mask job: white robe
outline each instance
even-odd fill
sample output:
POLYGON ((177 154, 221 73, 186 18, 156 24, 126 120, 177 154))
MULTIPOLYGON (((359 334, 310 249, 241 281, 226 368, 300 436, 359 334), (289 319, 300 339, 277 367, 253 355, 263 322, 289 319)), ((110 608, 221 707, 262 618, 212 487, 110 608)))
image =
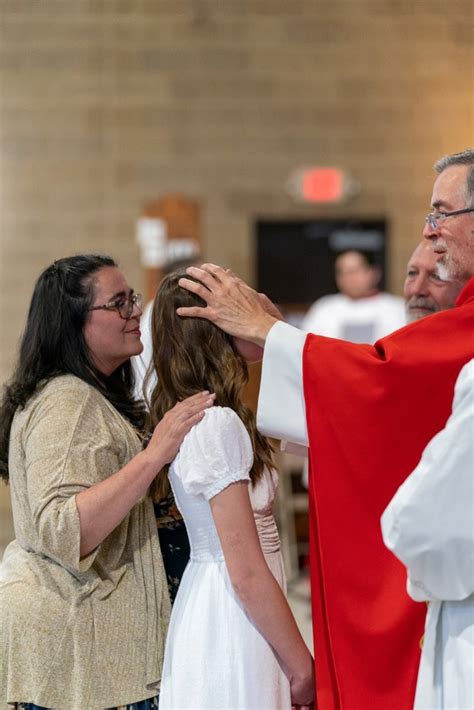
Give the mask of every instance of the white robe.
POLYGON ((329 337, 338 338, 358 343, 374 343, 379 339, 400 328, 406 324, 405 300, 387 293, 381 292, 368 297, 352 299, 341 293, 325 296, 314 303, 306 314, 302 322, 302 329, 306 331, 329 337))
POLYGON ((302 363, 303 349, 307 333, 279 320, 269 331, 265 344, 257 416, 257 428, 265 435, 291 442, 294 446, 285 446, 286 450, 305 455, 308 442, 303 386, 302 363))
POLYGON ((417 467, 402 485, 383 514, 382 527, 385 544, 407 567, 408 575, 407 592, 416 601, 429 602, 415 702, 416 710, 461 710, 474 708, 474 359, 462 369, 456 384, 452 414, 445 427, 427 446, 417 467))
MULTIPOLYGON (((266 435, 281 439, 281 450, 307 459, 308 454, 308 442, 302 372, 302 355, 307 333, 283 322, 277 322, 272 328, 267 336, 264 352, 257 416, 257 427, 266 435)), ((305 459, 300 482, 308 489, 308 463, 305 459)))

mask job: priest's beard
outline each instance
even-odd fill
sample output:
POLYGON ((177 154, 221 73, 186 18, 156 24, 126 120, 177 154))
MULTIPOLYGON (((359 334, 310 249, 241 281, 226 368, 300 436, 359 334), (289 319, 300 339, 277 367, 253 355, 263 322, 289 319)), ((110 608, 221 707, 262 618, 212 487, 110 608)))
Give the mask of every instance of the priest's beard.
POLYGON ((456 248, 447 248, 445 243, 442 245, 446 247, 446 250, 436 264, 436 271, 439 278, 444 281, 458 282, 462 287, 474 274, 474 235, 473 233, 472 240, 464 249, 456 248))

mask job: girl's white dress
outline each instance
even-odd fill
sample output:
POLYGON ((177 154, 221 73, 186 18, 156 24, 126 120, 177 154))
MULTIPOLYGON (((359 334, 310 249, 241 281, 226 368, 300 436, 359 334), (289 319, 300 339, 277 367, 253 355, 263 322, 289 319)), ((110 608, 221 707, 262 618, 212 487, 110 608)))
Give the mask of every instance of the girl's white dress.
MULTIPOLYGON (((291 706, 289 683, 273 650, 248 616, 232 587, 208 501, 234 481, 248 481, 253 459, 250 437, 242 422, 234 411, 228 408, 214 407, 206 411, 204 418, 189 432, 170 468, 169 476, 177 504, 185 520, 191 547, 191 557, 182 579, 172 612, 166 645, 160 697, 160 710, 214 710, 289 710, 291 706)), ((249 492, 262 548, 270 570, 286 593, 286 584, 278 534, 271 509, 277 485, 277 472, 267 470, 255 486, 249 485, 249 492)))

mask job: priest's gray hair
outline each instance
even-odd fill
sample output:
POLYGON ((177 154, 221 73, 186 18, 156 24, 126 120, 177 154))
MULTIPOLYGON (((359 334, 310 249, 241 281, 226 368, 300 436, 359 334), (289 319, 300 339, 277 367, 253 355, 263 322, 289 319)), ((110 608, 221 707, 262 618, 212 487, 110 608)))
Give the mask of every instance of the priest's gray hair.
POLYGON ((466 197, 468 206, 474 206, 474 149, 466 149, 465 151, 444 156, 435 163, 434 170, 439 174, 449 167, 457 165, 465 165, 471 168, 468 170, 466 188, 466 197))

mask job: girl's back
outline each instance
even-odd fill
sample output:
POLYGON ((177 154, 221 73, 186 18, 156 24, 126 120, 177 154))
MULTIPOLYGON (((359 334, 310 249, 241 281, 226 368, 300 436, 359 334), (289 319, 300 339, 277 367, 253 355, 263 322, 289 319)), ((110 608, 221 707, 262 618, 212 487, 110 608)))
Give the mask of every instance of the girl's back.
POLYGON ((281 587, 286 588, 278 534, 271 510, 277 483, 276 472, 267 469, 253 487, 248 476, 254 460, 250 438, 242 422, 231 408, 213 407, 185 438, 178 455, 170 467, 169 475, 177 504, 185 520, 191 544, 191 558, 177 595, 168 636, 160 702, 162 710, 178 708, 226 708, 264 709, 291 708, 289 683, 273 650, 246 613, 232 585, 209 501, 233 484, 249 486, 250 500, 261 544, 268 566, 281 587))

